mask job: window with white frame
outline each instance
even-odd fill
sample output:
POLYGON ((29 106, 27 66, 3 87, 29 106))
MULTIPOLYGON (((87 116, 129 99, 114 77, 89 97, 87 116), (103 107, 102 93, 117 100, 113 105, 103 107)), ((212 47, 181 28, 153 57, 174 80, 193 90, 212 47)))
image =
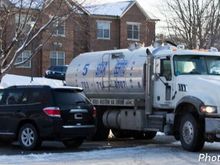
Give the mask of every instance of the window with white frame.
POLYGON ((58 36, 65 36, 65 23, 63 19, 58 19, 60 20, 56 20, 52 25, 53 35, 58 36))
POLYGON ((140 23, 131 22, 127 22, 127 38, 128 40, 132 40, 139 41, 140 39, 140 23))
POLYGON ((21 29, 19 30, 23 30, 27 32, 28 32, 33 25, 34 27, 34 25, 36 21, 33 16, 25 14, 16 14, 15 17, 15 21, 17 28, 21 29))
POLYGON ((50 65, 53 66, 61 65, 65 65, 65 52, 63 51, 51 51, 50 54, 50 65))
POLYGON ((110 39, 110 26, 111 22, 109 21, 97 21, 97 39, 110 39))
POLYGON ((15 67, 19 68, 31 68, 31 59, 28 58, 30 58, 31 56, 31 51, 29 50, 25 50, 19 55, 18 55, 17 59, 16 57, 15 65, 18 65, 18 66, 15 67), (20 65, 17 64, 19 64, 23 62, 24 62, 25 60, 26 62, 20 65), (27 62, 26 60, 28 59, 30 59, 28 61, 27 62))

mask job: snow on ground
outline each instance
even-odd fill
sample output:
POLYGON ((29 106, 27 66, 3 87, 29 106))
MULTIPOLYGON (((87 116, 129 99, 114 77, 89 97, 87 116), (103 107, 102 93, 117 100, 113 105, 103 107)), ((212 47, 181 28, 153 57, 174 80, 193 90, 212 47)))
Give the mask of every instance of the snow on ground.
MULTIPOLYGON (((9 164, 24 165, 28 164, 39 165, 49 165, 47 164, 60 165, 70 164, 79 165, 139 165, 164 165, 171 164, 175 165, 202 164, 219 164, 219 162, 199 162, 199 153, 193 153, 185 151, 182 149, 179 142, 175 142, 170 144, 151 144, 134 147, 122 148, 108 149, 100 150, 72 152, 62 153, 48 153, 38 154, 20 155, 16 155, 12 156, 4 155, 0 156, 0 164, 9 164)), ((212 155, 217 155, 219 152, 220 145, 208 144, 203 152, 211 152, 212 155)))
POLYGON ((7 74, 4 76, 3 77, 1 81, 1 85, 0 86, 4 88, 7 87, 15 85, 49 85, 53 87, 62 86, 63 86, 63 81, 57 80, 49 79, 42 77, 33 77, 33 78, 26 76, 20 76, 11 74, 7 74))

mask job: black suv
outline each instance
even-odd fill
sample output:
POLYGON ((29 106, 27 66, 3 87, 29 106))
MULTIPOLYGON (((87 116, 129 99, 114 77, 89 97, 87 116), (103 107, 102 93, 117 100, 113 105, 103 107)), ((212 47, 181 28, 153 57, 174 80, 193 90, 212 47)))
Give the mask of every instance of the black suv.
POLYGON ((61 65, 57 66, 51 66, 46 70, 45 75, 46 78, 56 79, 61 80, 65 80, 65 76, 66 72, 68 66, 66 65, 61 65))
POLYGON ((95 118, 96 112, 95 108, 83 94, 81 88, 66 87, 54 88, 47 86, 29 85, 31 86, 15 86, 3 89, 0 92, 0 140, 10 142, 18 140, 22 148, 30 150, 40 146, 43 140, 60 140, 68 147, 77 148, 82 144, 83 140, 94 133, 95 129, 95 118))

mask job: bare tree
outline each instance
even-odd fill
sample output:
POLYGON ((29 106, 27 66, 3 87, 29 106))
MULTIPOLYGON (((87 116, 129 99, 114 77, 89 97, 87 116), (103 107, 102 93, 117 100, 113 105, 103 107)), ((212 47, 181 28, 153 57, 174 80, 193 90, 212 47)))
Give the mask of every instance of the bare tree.
POLYGON ((169 37, 175 42, 183 43, 189 48, 209 48, 217 43, 220 39, 219 37, 220 33, 220 0, 167 0, 164 14, 165 13, 169 31, 170 35, 169 37))
MULTIPOLYGON (((62 6, 66 0, 5 0, 0 0, 0 80, 2 76, 15 66, 18 66, 23 64, 34 57, 42 48, 50 38, 52 36, 54 28, 57 26, 52 26, 58 21, 64 21, 68 19, 72 14, 76 14, 80 15, 80 11, 79 4, 76 2, 70 7, 65 10, 60 10, 62 6), (30 48, 31 46, 31 55, 27 58, 19 62, 17 59, 25 49, 30 48), (51 35, 48 35, 47 39, 42 43, 40 39, 43 32, 50 32, 51 35), (53 11, 48 12, 47 7, 52 3, 56 3, 53 7, 53 11), (47 15, 48 17, 47 21, 41 19, 47 15)), ((80 2, 83 3, 84 1, 80 2)))

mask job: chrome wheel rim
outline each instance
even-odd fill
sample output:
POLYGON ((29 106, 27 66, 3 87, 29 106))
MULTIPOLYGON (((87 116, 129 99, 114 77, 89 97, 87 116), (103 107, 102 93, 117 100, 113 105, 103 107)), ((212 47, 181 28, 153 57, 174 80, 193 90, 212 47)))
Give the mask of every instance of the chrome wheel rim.
POLYGON ((26 128, 22 131, 21 136, 21 140, 24 145, 28 147, 29 147, 33 144, 35 139, 34 138, 34 131, 30 128, 26 128))
POLYGON ((182 132, 183 138, 186 144, 191 144, 193 140, 194 134, 194 129, 192 123, 190 121, 186 121, 183 126, 183 128, 182 132))

